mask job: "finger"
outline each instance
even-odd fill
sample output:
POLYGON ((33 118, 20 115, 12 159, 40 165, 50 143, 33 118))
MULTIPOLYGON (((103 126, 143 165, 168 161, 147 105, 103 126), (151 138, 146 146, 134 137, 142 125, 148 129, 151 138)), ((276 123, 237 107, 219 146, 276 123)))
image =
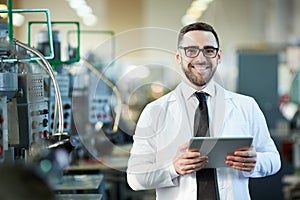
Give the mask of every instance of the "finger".
POLYGON ((179 147, 176 154, 175 159, 177 159, 183 156, 185 152, 186 154, 188 147, 188 143, 185 143, 185 144, 179 147))
POLYGON ((253 163, 232 163, 234 164, 230 166, 234 169, 235 169, 243 171, 247 171, 248 172, 252 171, 252 170, 255 166, 255 164, 253 163))
POLYGON ((256 157, 243 157, 228 155, 226 158, 226 159, 225 163, 235 169, 236 169, 244 171, 250 171, 255 167, 256 161, 256 157))
POLYGON ((254 151, 235 151, 234 154, 234 156, 245 157, 256 157, 256 152, 254 151))
POLYGON ((189 145, 189 143, 185 143, 185 144, 179 147, 179 151, 182 151, 180 152, 185 151, 188 149, 189 145))
POLYGON ((184 165, 197 165, 201 164, 200 165, 204 163, 207 163, 208 161, 208 157, 206 156, 198 156, 194 158, 182 159, 181 158, 181 163, 184 165))
POLYGON ((225 163, 230 166, 236 169, 243 170, 244 170, 245 166, 247 166, 246 169, 251 171, 254 166, 255 166, 256 162, 256 157, 246 157, 232 156, 230 155, 226 157, 226 159, 225 163))
POLYGON ((194 159, 179 159, 174 162, 174 166, 177 173, 182 175, 194 172, 200 169, 208 162, 208 158, 204 156, 203 157, 199 157, 194 159))
POLYGON ((243 148, 237 149, 234 153, 234 155, 242 156, 247 157, 255 157, 256 155, 256 151, 254 147, 254 146, 249 147, 251 148, 243 148))
POLYGON ((191 149, 189 149, 189 151, 194 152, 199 152, 199 149, 195 148, 191 149))
POLYGON ((226 159, 226 161, 229 161, 243 163, 256 163, 256 157, 248 157, 232 156, 227 156, 226 159))
POLYGON ((256 151, 254 147, 255 146, 250 146, 252 147, 248 150, 250 150, 249 155, 249 156, 256 157, 257 153, 256 155, 256 151))
POLYGON ((242 148, 238 148, 234 151, 248 151, 249 149, 249 147, 240 147, 242 148))
POLYGON ((180 158, 187 159, 193 159, 199 157, 200 157, 200 153, 198 152, 194 152, 188 151, 190 152, 186 152, 181 155, 180 158))
POLYGON ((187 169, 190 170, 192 170, 192 172, 197 171, 203 168, 205 164, 209 163, 208 162, 208 158, 206 157, 201 157, 199 158, 194 160, 194 163, 192 163, 188 165, 187 164, 187 169))
POLYGON ((246 157, 249 156, 249 149, 241 149, 234 151, 234 155, 237 156, 242 156, 246 157))

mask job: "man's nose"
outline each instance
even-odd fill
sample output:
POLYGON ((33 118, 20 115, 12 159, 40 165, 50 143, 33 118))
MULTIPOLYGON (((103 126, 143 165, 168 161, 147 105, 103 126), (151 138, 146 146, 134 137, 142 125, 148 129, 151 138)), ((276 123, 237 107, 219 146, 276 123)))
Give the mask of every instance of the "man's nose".
POLYGON ((201 49, 197 57, 194 58, 200 62, 206 61, 207 58, 205 57, 202 50, 201 49))

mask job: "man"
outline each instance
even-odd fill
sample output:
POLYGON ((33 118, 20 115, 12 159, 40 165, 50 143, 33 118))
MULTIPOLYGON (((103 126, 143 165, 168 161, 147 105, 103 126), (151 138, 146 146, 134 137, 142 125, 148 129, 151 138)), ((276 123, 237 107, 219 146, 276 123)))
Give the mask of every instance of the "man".
POLYGON ((188 25, 180 31, 178 39, 178 47, 175 58, 178 64, 180 64, 185 75, 184 80, 171 92, 146 106, 141 115, 137 124, 131 155, 128 164, 127 174, 128 184, 135 190, 156 189, 156 198, 160 200, 192 200, 201 199, 202 194, 197 191, 197 182, 196 173, 200 172, 209 161, 208 157, 188 148, 188 142, 194 135, 194 116, 199 103, 194 92, 206 92, 207 96, 207 103, 209 120, 209 136, 216 137, 253 136, 253 147, 236 150, 233 155, 228 155, 224 160, 229 167, 217 168, 217 188, 220 199, 233 200, 250 199, 248 185, 249 177, 262 177, 274 174, 279 170, 281 166, 279 154, 269 133, 264 116, 253 98, 227 91, 214 81, 213 77, 217 67, 221 60, 222 55, 217 34, 211 25, 201 22, 188 25))

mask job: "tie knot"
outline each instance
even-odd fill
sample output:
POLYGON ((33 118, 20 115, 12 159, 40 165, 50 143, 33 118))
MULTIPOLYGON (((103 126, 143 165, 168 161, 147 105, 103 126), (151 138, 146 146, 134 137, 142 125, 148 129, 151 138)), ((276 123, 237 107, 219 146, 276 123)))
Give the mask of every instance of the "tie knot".
POLYGON ((207 99, 208 94, 204 92, 195 92, 195 94, 198 100, 201 101, 206 101, 207 99))

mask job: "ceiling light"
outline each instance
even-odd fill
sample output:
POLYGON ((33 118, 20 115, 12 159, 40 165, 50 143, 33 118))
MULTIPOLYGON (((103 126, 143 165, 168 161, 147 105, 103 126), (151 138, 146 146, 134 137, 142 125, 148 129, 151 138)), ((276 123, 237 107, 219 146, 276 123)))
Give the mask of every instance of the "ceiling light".
POLYGON ((86 4, 85 0, 70 0, 69 3, 70 7, 74 9, 80 8, 81 6, 86 5, 86 4))
POLYGON ((187 14, 183 16, 181 20, 182 24, 185 25, 186 25, 196 22, 197 20, 194 16, 187 14))
POLYGON ((210 3, 214 0, 194 0, 191 5, 187 10, 185 15, 181 18, 182 24, 186 25, 198 21, 200 17, 201 17, 203 13, 207 8, 209 3, 210 3))
POLYGON ((85 5, 83 5, 83 6, 77 9, 76 10, 77 15, 81 17, 83 17, 87 15, 92 14, 92 10, 89 6, 85 5))
POLYGON ((14 13, 12 14, 13 18, 13 25, 19 27, 23 25, 25 20, 25 17, 22 15, 18 13, 14 13))
POLYGON ((88 26, 92 26, 96 24, 98 20, 98 19, 95 15, 91 14, 84 16, 83 19, 83 23, 88 26))
MULTIPOLYGON (((6 19, 8 15, 8 13, 0 13, 0 19, 6 19)), ((7 5, 3 4, 0 4, 0 10, 7 10, 7 5)))

